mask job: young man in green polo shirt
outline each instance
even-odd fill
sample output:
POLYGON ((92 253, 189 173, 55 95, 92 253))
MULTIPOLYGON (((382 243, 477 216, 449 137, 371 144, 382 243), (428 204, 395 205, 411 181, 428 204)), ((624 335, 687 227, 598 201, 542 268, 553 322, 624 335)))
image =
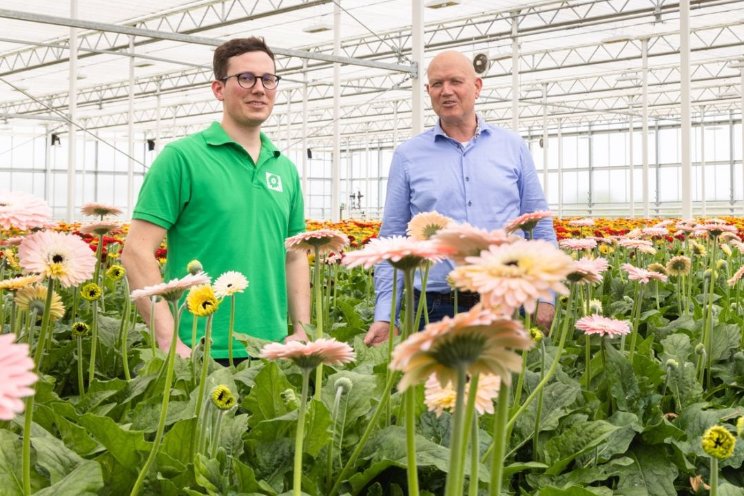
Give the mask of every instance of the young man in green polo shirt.
MULTIPOLYGON (((304 208, 298 172, 290 160, 281 154, 259 128, 272 112, 279 78, 275 73, 274 55, 260 38, 247 38, 228 41, 216 49, 213 62, 215 77, 211 88, 216 98, 223 102, 223 118, 205 130, 167 145, 153 163, 145 178, 133 216, 122 259, 132 290, 161 282, 160 269, 154 253, 167 233, 168 239, 168 259, 165 270, 165 280, 183 277, 191 260, 197 259, 213 279, 228 271, 240 271, 249 281, 249 287, 237 296, 235 331, 266 339, 278 341, 287 337, 287 309, 293 324, 291 339, 307 339, 301 324, 310 322, 309 271, 306 255, 285 251, 283 240, 305 230, 304 208)), ((227 358, 230 305, 226 303, 214 314, 212 356, 217 359, 227 358)), ((173 318, 166 304, 162 301, 156 305, 154 320, 157 341, 161 349, 167 349, 171 342, 173 318)), ((184 311, 179 330, 178 352, 182 356, 190 355, 192 316, 184 311)), ((151 318, 149 301, 137 301, 138 309, 147 323, 151 318)), ((236 342, 234 357, 247 357, 245 349, 236 342)), ((203 336, 203 321, 199 335, 203 336)))

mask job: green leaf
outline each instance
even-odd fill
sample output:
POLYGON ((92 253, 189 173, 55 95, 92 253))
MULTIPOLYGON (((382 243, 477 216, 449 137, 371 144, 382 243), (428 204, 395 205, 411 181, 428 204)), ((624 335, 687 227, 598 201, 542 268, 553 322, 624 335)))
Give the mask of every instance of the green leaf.
POLYGON ((84 460, 81 457, 68 448, 60 441, 52 437, 44 430, 44 435, 40 435, 42 429, 35 425, 32 431, 32 445, 36 453, 36 464, 47 473, 51 484, 55 484, 66 477, 70 473, 84 460))
POLYGON ((606 347, 607 364, 605 368, 610 394, 614 399, 619 410, 627 411, 641 416, 640 394, 640 390, 637 379, 632 366, 624 354, 616 350, 611 345, 607 344, 606 347))
POLYGON ((645 447, 641 446, 627 455, 634 460, 633 464, 625 466, 620 468, 618 487, 614 494, 628 496, 641 494, 651 496, 676 496, 677 492, 674 486, 674 481, 678 474, 678 469, 665 458, 664 452, 655 447, 645 447))
POLYGON ((202 487, 208 491, 208 494, 220 494, 222 489, 226 484, 225 477, 222 470, 219 459, 208 458, 201 454, 197 454, 195 459, 194 470, 197 483, 202 487))
POLYGON ((668 374, 668 389, 671 393, 677 405, 677 410, 681 410, 689 405, 697 402, 701 400, 703 392, 702 387, 698 381, 696 375, 695 367, 691 362, 686 362, 675 368, 669 369, 668 374))
POLYGON ((608 419, 609 423, 620 428, 610 434, 606 441, 596 452, 597 459, 601 463, 606 462, 616 455, 626 453, 631 443, 638 433, 642 431, 642 427, 637 416, 631 413, 625 412, 617 412, 608 419))
POLYGON ((305 431, 303 445, 303 452, 309 454, 313 457, 316 457, 320 451, 332 438, 330 429, 332 422, 331 415, 327 407, 320 401, 314 399, 310 401, 305 424, 305 431))
POLYGON ((252 413, 249 423, 252 427, 262 421, 272 419, 284 415, 288 411, 281 398, 281 393, 287 389, 292 389, 291 385, 284 374, 274 362, 269 362, 256 377, 256 383, 249 394, 242 403, 242 407, 252 413))
POLYGON ((234 334, 235 339, 245 346, 247 352, 250 357, 259 357, 261 353, 262 348, 268 344, 272 343, 272 341, 259 338, 245 334, 236 332, 234 334))
POLYGON ((192 418, 176 422, 173 426, 165 435, 160 449, 174 459, 179 461, 185 465, 191 464, 193 449, 192 443, 194 440, 194 429, 197 419, 192 418))
POLYGON ((63 478, 51 486, 34 493, 37 496, 96 496, 104 486, 102 471, 100 465, 93 461, 86 460, 81 463, 72 471, 63 478))
MULTIPOLYGON (((345 422, 348 427, 357 420, 366 418, 371 412, 373 403, 379 399, 379 393, 375 376, 368 374, 362 374, 352 371, 340 371, 329 376, 325 385, 322 391, 322 399, 327 406, 332 409, 334 402, 336 393, 335 384, 339 379, 344 378, 351 380, 353 386, 350 391, 342 396, 340 402, 340 406, 342 413, 345 409, 345 422)), ((343 413, 339 414, 343 417, 343 413)))
POLYGON ((711 355, 713 361, 727 360, 739 349, 740 335, 739 327, 735 324, 728 324, 724 325, 716 325, 711 334, 711 355))
POLYGON ((113 456, 123 468, 135 472, 141 463, 140 453, 148 453, 151 447, 151 443, 145 441, 143 432, 125 430, 112 419, 91 414, 85 414, 79 418, 80 425, 86 428, 113 456))
POLYGON ((545 474, 552 475, 560 473, 578 456, 602 444, 613 432, 620 428, 605 421, 599 420, 598 421, 582 422, 575 423, 561 434, 550 439, 545 445, 545 460, 550 466, 545 474))
POLYGON ((565 488, 547 487, 542 488, 537 494, 537 496, 587 496, 608 495, 612 495, 612 491, 608 488, 584 488, 573 485, 565 488))
POLYGON ((21 458, 21 441, 17 434, 0 428, 0 488, 2 488, 4 496, 22 496, 23 492, 21 458))
POLYGON ((670 359, 674 359, 680 364, 686 363, 693 352, 693 348, 689 338, 686 334, 680 333, 675 333, 661 340, 663 351, 660 357, 660 359, 663 364, 670 359))

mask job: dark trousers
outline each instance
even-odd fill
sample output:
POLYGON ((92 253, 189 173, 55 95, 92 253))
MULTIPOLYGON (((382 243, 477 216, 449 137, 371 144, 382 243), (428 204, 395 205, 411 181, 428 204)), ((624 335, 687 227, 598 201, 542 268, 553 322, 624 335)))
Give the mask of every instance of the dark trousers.
MULTIPOLYGON (((446 293, 426 292, 426 309, 428 313, 429 322, 435 322, 441 320, 446 316, 453 317, 455 314, 455 293, 453 291, 446 293)), ((469 292, 458 292, 457 297, 457 312, 463 312, 468 311, 479 302, 481 296, 477 293, 469 292)), ((421 294, 419 290, 414 290, 415 309, 417 309, 421 294)), ((418 330, 422 330, 425 326, 425 320, 422 316, 418 330)))

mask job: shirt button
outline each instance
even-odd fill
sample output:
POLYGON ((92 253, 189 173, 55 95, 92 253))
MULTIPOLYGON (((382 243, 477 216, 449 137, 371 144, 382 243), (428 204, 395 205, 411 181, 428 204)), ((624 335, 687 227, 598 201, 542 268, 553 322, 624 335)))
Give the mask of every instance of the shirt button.
POLYGON ((472 201, 468 201, 468 206, 472 206, 472 201))
POLYGON ((469 180, 469 177, 465 177, 465 180, 469 182, 470 178, 469 180))

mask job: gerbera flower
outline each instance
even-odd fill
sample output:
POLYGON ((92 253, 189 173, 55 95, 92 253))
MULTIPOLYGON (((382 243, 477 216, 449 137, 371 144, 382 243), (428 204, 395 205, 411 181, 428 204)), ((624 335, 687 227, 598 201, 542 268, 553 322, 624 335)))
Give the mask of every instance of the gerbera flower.
POLYGON ((654 272, 655 272, 666 275, 667 273, 666 267, 662 264, 658 263, 652 263, 647 266, 647 270, 654 272))
POLYGON ((192 286, 190 289, 186 299, 186 303, 189 311, 194 315, 200 317, 208 316, 214 313, 220 304, 210 284, 202 284, 204 285, 192 286))
POLYGON ((436 211, 419 213, 413 216, 409 222, 407 228, 407 234, 412 238, 418 240, 428 240, 439 231, 453 223, 452 219, 437 212, 436 211))
POLYGON ((553 212, 545 210, 547 211, 537 211, 523 214, 516 218, 511 220, 504 226, 504 230, 508 233, 510 233, 520 229, 525 232, 530 231, 539 223, 539 221, 545 218, 549 218, 553 216, 553 212))
POLYGON ((16 291, 36 283, 40 281, 41 277, 35 274, 33 275, 25 276, 21 276, 15 277, 10 279, 0 280, 0 290, 16 291))
POLYGON ((741 241, 741 240, 737 234, 733 232, 724 232, 720 234, 718 238, 720 242, 724 243, 732 241, 732 240, 741 241))
POLYGON ((212 403, 217 409, 225 411, 230 409, 236 405, 237 401, 235 396, 229 388, 225 385, 218 385, 212 389, 210 396, 212 403))
POLYGON ((454 318, 446 317, 441 321, 429 324, 424 330, 411 336, 394 349, 389 368, 405 372, 397 388, 402 391, 412 385, 422 383, 434 373, 441 386, 456 380, 458 367, 465 367, 467 374, 489 374, 498 376, 506 384, 511 384, 511 374, 521 368, 522 357, 513 350, 529 349, 534 343, 518 321, 498 317, 476 304, 470 311, 457 314, 454 318))
POLYGON ((263 347, 260 357, 271 360, 285 359, 292 360, 298 367, 309 370, 314 368, 321 364, 328 365, 341 365, 355 360, 355 352, 348 344, 332 339, 322 338, 315 341, 306 342, 292 341, 284 343, 271 343, 263 347))
POLYGON ((88 216, 97 216, 102 217, 110 215, 120 215, 123 211, 116 206, 100 203, 91 202, 84 205, 81 209, 82 214, 88 216))
POLYGON ((120 223, 116 222, 100 221, 86 224, 80 227, 80 232, 87 234, 104 235, 119 228, 120 228, 120 223))
POLYGON ((92 302, 96 301, 101 298, 102 292, 101 287, 97 284, 93 282, 89 282, 82 286, 80 290, 80 294, 84 300, 92 302))
POLYGON ((652 227, 659 228, 663 228, 673 223, 673 221, 669 219, 667 219, 662 221, 661 221, 653 225, 652 227))
POLYGON ((690 272, 691 268, 691 261, 689 257, 681 255, 672 257, 667 263, 666 268, 668 274, 674 276, 679 276, 686 275, 690 272))
POLYGON ((646 236, 655 237, 660 237, 667 236, 669 233, 668 229, 661 227, 646 227, 641 230, 642 234, 646 236))
POLYGON ((79 321, 71 324, 71 332, 73 337, 81 337, 87 335, 91 328, 84 322, 79 321))
POLYGON ((578 251, 585 250, 590 250, 596 247, 597 243, 595 239, 591 238, 576 239, 572 238, 568 238, 559 241, 559 246, 564 249, 569 249, 578 251))
POLYGON ((632 249, 653 248, 653 244, 651 241, 642 239, 630 238, 626 238, 618 239, 618 244, 623 247, 627 248, 632 249))
POLYGON ((576 322, 575 327, 587 334, 596 334, 602 336, 606 336, 613 337, 626 335, 630 333, 630 325, 627 321, 623 321, 609 318, 594 314, 589 316, 582 317, 576 322))
POLYGON ((601 300, 595 299, 591 299, 589 302, 589 312, 592 314, 597 314, 601 315, 603 311, 602 304, 601 300))
POLYGON ((15 334, 0 334, 0 420, 9 421, 24 410, 24 403, 21 398, 33 395, 34 391, 31 387, 38 379, 37 375, 33 373, 34 363, 29 354, 29 346, 25 343, 15 343, 15 334))
POLYGON ((690 245, 692 249, 693 254, 701 257, 705 257, 707 253, 707 250, 705 246, 697 242, 693 241, 692 241, 690 245))
POLYGON ((625 263, 620 267, 628 273, 629 280, 634 280, 645 284, 653 280, 664 282, 668 281, 668 277, 664 274, 659 273, 636 267, 628 263, 625 263))
POLYGON ((310 231, 300 233, 285 240, 285 245, 286 249, 296 251, 314 251, 316 247, 319 249, 319 253, 324 254, 330 252, 337 252, 343 250, 349 243, 348 236, 338 230, 325 229, 310 231))
POLYGON ((233 295, 237 293, 241 293, 248 287, 249 283, 245 276, 239 272, 233 271, 229 271, 224 273, 215 280, 214 289, 215 294, 218 298, 222 298, 233 295))
POLYGON ((731 248, 728 244, 724 243, 723 243, 719 245, 721 250, 726 256, 727 257, 731 257, 733 252, 731 248))
POLYGON ((600 257, 596 258, 583 257, 579 260, 574 262, 571 272, 568 274, 567 279, 572 282, 579 283, 589 283, 594 284, 602 281, 603 277, 602 274, 608 267, 608 261, 604 258, 600 257))
POLYGON ((520 238, 510 235, 504 229, 498 229, 490 232, 465 223, 460 224, 453 224, 439 231, 432 239, 451 251, 450 257, 455 263, 460 264, 465 263, 465 258, 469 256, 476 256, 493 245, 497 246, 503 244, 512 242, 520 238))
POLYGON ((611 245, 602 243, 604 244, 599 244, 598 250, 600 254, 604 255, 608 255, 612 254, 615 250, 611 245))
POLYGON ((348 267, 362 266, 369 268, 380 262, 387 261, 396 268, 405 269, 416 267, 426 261, 437 262, 449 255, 449 250, 440 244, 433 241, 422 241, 400 236, 394 236, 386 238, 377 238, 372 240, 362 249, 347 253, 342 263, 348 267))
MULTIPOLYGON (((28 286, 17 291, 14 300, 17 307, 22 310, 29 312, 35 309, 38 316, 42 316, 46 308, 46 301, 48 293, 47 287, 43 285, 36 285, 34 286, 28 286)), ((63 317, 65 313, 65 309, 60 296, 56 291, 53 291, 49 314, 52 321, 56 321, 63 317)))
POLYGON ((553 299, 552 291, 566 295, 568 291, 562 282, 572 270, 574 261, 567 255, 545 240, 530 241, 520 240, 513 243, 490 247, 490 249, 482 251, 480 256, 465 258, 469 265, 463 265, 456 268, 449 275, 457 288, 481 293, 485 305, 500 312, 509 313, 523 305, 528 312, 534 312, 538 298, 553 299))
POLYGON ((744 266, 741 266, 735 273, 727 282, 727 284, 731 287, 733 287, 744 275, 744 266))
POLYGON ((160 296, 169 301, 177 301, 185 291, 193 286, 209 284, 211 279, 204 273, 198 274, 188 274, 180 279, 174 279, 166 283, 165 282, 132 291, 129 297, 133 300, 141 298, 150 298, 153 296, 160 296))
POLYGON ((26 272, 35 273, 58 280, 64 288, 79 284, 92 277, 96 263, 96 259, 89 247, 81 238, 75 235, 56 232, 41 231, 27 236, 21 244, 18 252, 20 264, 26 272))
POLYGON ((28 230, 46 227, 52 224, 52 211, 46 201, 24 192, 5 192, 0 194, 0 228, 7 229, 15 228, 21 230, 28 230))
POLYGON ((720 235, 725 232, 734 233, 738 232, 735 226, 728 225, 724 223, 710 223, 698 224, 694 226, 694 233, 703 232, 707 232, 711 236, 716 237, 720 235))
POLYGON ((576 219, 568 221, 568 224, 572 226, 581 227, 588 226, 592 226, 596 223, 595 222, 593 218, 583 218, 579 219, 576 219))
MULTIPOLYGON (((434 411, 438 417, 445 411, 450 411, 455 408, 456 396, 456 392, 451 382, 448 382, 443 388, 435 375, 431 375, 425 384, 424 397, 424 401, 429 411, 434 411)), ((485 413, 494 413, 494 408, 493 401, 498 395, 500 387, 500 377, 486 374, 479 376, 475 402, 475 409, 481 416, 485 413)), ((468 382, 465 387, 465 394, 466 398, 470 395, 470 384, 472 383, 468 382)))
POLYGON ((197 259, 190 261, 187 265, 187 272, 193 275, 195 275, 201 272, 203 272, 203 267, 199 260, 195 260, 197 259))
POLYGON ((735 448, 736 439, 732 433, 726 428, 720 425, 714 425, 705 431, 701 439, 701 445, 706 454, 719 460, 724 460, 732 456, 735 448))
POLYGON ((122 279, 126 273, 126 271, 123 266, 119 265, 113 265, 106 270, 106 276, 110 279, 117 281, 122 279))

